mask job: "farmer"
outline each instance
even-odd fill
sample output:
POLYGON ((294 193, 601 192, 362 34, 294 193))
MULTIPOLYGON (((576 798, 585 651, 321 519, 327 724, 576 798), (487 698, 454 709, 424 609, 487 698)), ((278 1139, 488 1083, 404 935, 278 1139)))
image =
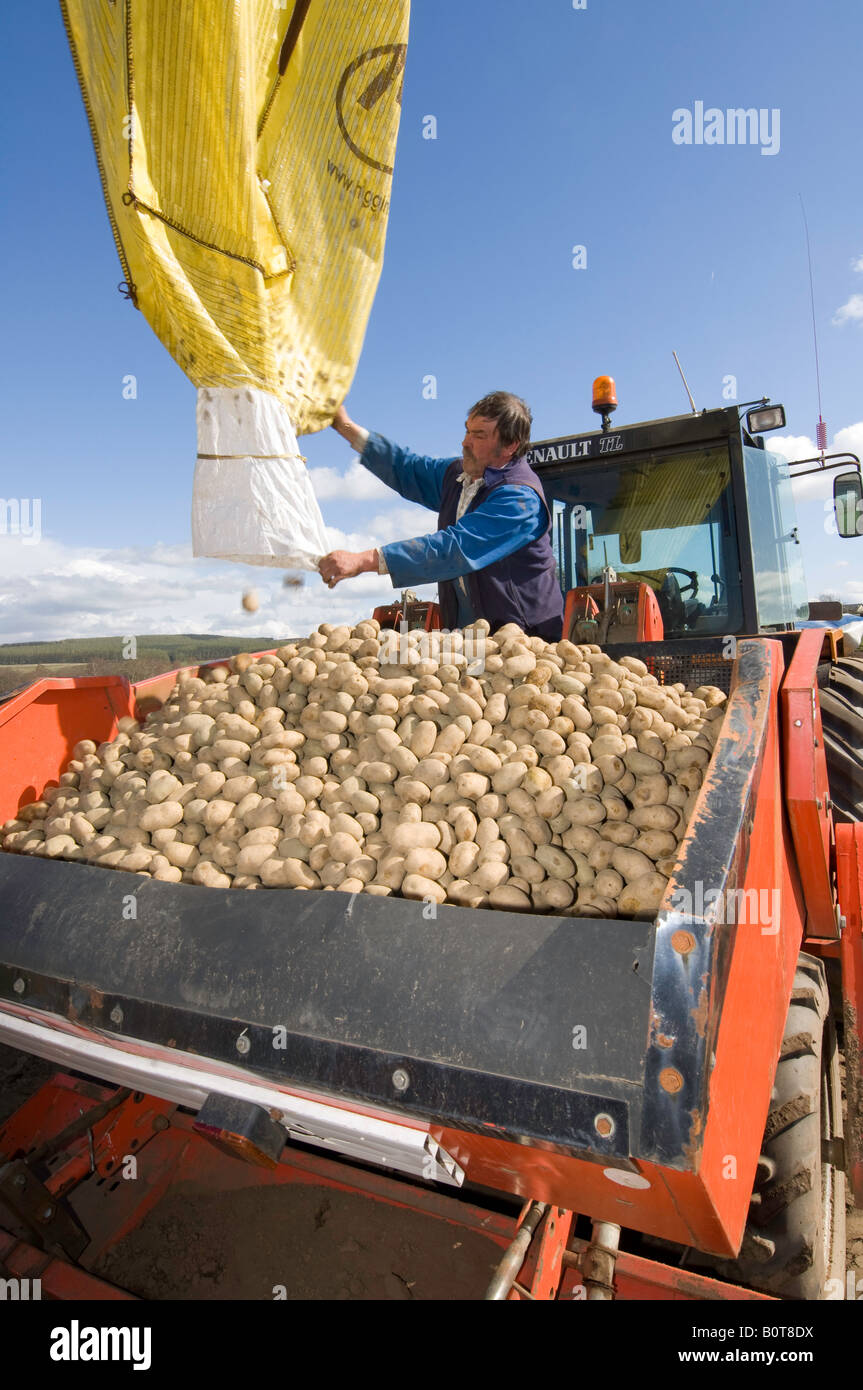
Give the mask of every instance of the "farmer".
POLYGON ((438 512, 438 529, 430 534, 357 553, 335 550, 321 559, 318 569, 328 586, 366 572, 389 574, 396 590, 438 581, 442 628, 461 628, 481 617, 488 621, 492 631, 510 622, 551 642, 561 639, 563 604, 550 538, 551 519, 539 478, 525 459, 533 416, 525 403, 511 393, 494 392, 476 403, 468 414, 461 458, 435 459, 414 454, 355 424, 341 406, 332 426, 355 449, 365 467, 403 497, 438 512))

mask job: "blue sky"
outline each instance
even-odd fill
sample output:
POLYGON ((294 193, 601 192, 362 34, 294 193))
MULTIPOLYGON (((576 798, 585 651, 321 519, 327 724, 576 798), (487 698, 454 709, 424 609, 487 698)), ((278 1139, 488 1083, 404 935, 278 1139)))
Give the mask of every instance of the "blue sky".
MULTIPOLYGON (((602 371, 617 378, 620 424, 684 412, 688 405, 670 352, 677 349, 699 407, 722 405, 725 377, 736 376, 739 401, 768 395, 788 409, 785 452, 802 454, 814 436, 817 408, 805 242, 798 194, 805 197, 812 242, 824 409, 831 439, 863 453, 863 204, 857 59, 863 48, 863 9, 855 0, 724 2, 591 0, 579 11, 567 0, 415 0, 385 264, 348 406, 353 418, 425 453, 458 453, 466 407, 490 389, 513 389, 532 404, 536 439, 591 429, 590 381, 602 371), (759 145, 675 145, 672 113, 696 104, 778 110, 779 153, 763 155, 759 145), (573 246, 587 247, 587 268, 572 269, 573 246), (437 399, 423 399, 423 378, 437 376, 437 399), (425 116, 437 118, 437 140, 423 139, 425 116)), ((88 129, 57 5, 5 5, 0 54, 5 156, 2 248, 4 427, 3 497, 41 498, 41 543, 0 534, 0 641, 118 632, 201 631, 285 633, 367 613, 394 591, 370 575, 330 592, 312 575, 301 590, 282 590, 278 573, 190 560, 189 515, 196 440, 193 388, 134 309, 115 290, 121 275, 103 203, 88 129), (254 618, 242 614, 238 595, 252 584, 262 604, 254 618), (137 377, 138 399, 122 399, 122 378, 137 377)), ((434 519, 366 478, 339 437, 328 431, 302 440, 332 543, 358 549, 434 529, 434 519)), ((830 589, 863 602, 863 540, 839 543, 824 528, 825 479, 801 490, 800 524, 811 596, 830 589)))

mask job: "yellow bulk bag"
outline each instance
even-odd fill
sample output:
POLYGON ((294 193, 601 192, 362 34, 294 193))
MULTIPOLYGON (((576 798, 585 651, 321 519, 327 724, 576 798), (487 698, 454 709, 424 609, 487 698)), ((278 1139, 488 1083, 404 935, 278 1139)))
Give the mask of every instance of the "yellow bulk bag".
POLYGON ((61 0, 64 19, 87 112, 109 214, 129 296, 198 390, 199 449, 192 516, 195 552, 261 564, 314 566, 327 546, 319 513, 295 436, 325 428, 351 385, 382 264, 407 40, 409 0, 156 0, 61 0), (224 534, 233 509, 249 506, 232 534, 224 534))

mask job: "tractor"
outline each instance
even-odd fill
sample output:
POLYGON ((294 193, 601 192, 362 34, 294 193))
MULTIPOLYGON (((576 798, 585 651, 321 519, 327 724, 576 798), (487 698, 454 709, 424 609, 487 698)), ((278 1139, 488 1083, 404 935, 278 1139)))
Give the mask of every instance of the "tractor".
MULTIPOLYGON (((140 878, 134 920, 121 910, 129 876, 82 863, 0 854, 0 1040, 67 1067, 0 1128, 0 1257, 9 1273, 37 1268, 54 1297, 119 1297, 91 1273, 93 1260, 175 1180, 203 1172, 216 1185, 242 1161, 253 1183, 319 1182, 480 1232, 496 1249, 489 1300, 690 1298, 753 1301, 844 1297, 845 1181, 863 1203, 863 765, 863 665, 838 629, 799 627, 809 614, 790 484, 804 470, 832 472, 838 536, 855 537, 862 493, 859 459, 823 456, 792 466, 765 447, 763 434, 784 424, 784 410, 763 398, 742 418, 737 406, 612 428, 613 382, 595 383, 598 430, 533 443, 529 458, 544 487, 565 611, 564 637, 642 659, 660 682, 720 686, 728 708, 667 893, 657 913, 630 921, 441 906, 425 921, 404 898, 289 890, 245 893, 140 878), (133 1150, 138 1164, 137 1206, 107 1181, 133 1150), (845 1057, 846 1126, 840 1088, 840 1042, 845 1057)), ((78 738, 112 738, 121 715, 141 716, 167 698, 177 671, 130 686, 121 676, 41 681, 0 704, 0 819, 60 779, 78 738)), ((409 594, 376 615, 383 625, 438 626, 434 604, 409 594)))

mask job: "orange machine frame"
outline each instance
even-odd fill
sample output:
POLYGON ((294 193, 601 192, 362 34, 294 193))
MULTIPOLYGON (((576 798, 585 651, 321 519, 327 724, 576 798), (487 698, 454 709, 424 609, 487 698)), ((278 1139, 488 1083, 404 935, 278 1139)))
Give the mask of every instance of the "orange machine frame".
MULTIPOLYGON (((469 1182, 615 1223, 724 1256, 735 1255, 742 1237, 798 953, 813 919, 803 893, 814 865, 801 863, 800 815, 786 814, 786 799, 799 784, 800 763, 812 764, 812 725, 795 722, 799 690, 813 690, 820 645, 805 643, 786 674, 781 643, 757 637, 739 642, 740 652, 755 644, 766 648, 768 678, 760 682, 753 707, 735 706, 734 689, 724 732, 723 761, 736 758, 760 727, 764 736, 749 778, 748 820, 740 830, 749 845, 742 890, 779 890, 783 910, 775 931, 738 928, 716 1041, 706 1125, 690 1134, 690 1164, 684 1169, 639 1160, 634 1165, 641 1183, 622 1188, 609 1182, 600 1163, 432 1123, 429 1132, 465 1170, 469 1182), (735 1181, 727 1180, 727 1153, 738 1156, 735 1181), (785 713, 784 738, 780 731, 780 712, 785 713)), ((111 739, 121 714, 142 715, 160 704, 176 682, 177 670, 131 686, 122 676, 42 680, 0 705, 0 760, 6 773, 0 784, 0 822, 56 780, 79 738, 111 739)), ((863 1097, 859 1028, 863 996, 863 826, 838 828, 838 901, 846 919, 841 946, 850 1096, 863 1097)), ((696 837, 710 837, 713 783, 719 775, 716 758, 707 773, 682 850, 681 864, 663 903, 662 949, 671 949, 682 920, 670 908, 672 889, 686 878, 686 860, 696 837)), ((863 1138, 858 1127, 849 1137, 850 1172, 861 1195, 863 1138)), ((669 1063, 674 1066, 673 1038, 665 1038, 657 1017, 653 1041, 669 1047, 669 1063)), ((392 1113, 359 1103, 349 1103, 354 1111, 392 1120, 392 1113)), ((802 831, 827 849, 820 818, 802 831)), ((707 1000, 697 1000, 697 1015, 707 1011, 707 1000)), ((643 1291, 644 1270, 634 1281, 643 1291)), ((820 786, 821 770, 816 768, 814 786, 820 786)), ((568 1266, 556 1266, 562 1279, 568 1266)))
MULTIPOLYGON (((662 640, 664 636, 664 624, 654 589, 644 582, 617 580, 611 584, 612 598, 637 598, 637 633, 626 640, 636 642, 662 640)), ((562 635, 570 641, 575 622, 580 618, 600 616, 604 599, 604 585, 600 583, 570 589, 566 595, 562 635)))

